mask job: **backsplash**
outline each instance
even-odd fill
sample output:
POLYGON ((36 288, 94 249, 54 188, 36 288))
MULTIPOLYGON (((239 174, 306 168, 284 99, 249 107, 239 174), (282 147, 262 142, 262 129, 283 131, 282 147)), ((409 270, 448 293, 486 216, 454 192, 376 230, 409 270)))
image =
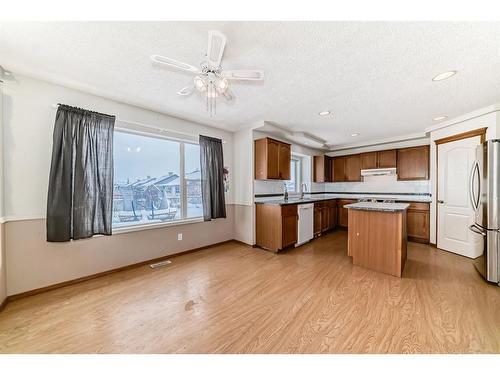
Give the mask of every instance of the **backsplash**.
MULTIPOLYGON (((363 181, 359 182, 318 183, 310 182, 306 182, 307 192, 352 192, 361 193, 365 192, 370 193, 405 193, 426 194, 430 193, 430 180, 414 181, 398 181, 396 176, 365 176, 363 181)), ((265 180, 254 180, 254 194, 284 194, 283 181, 265 180)))
POLYGON ((347 182, 327 183, 323 184, 326 192, 359 192, 382 193, 418 193, 416 194, 430 193, 430 180, 408 181, 398 181, 396 176, 366 176, 362 182, 347 182))
MULTIPOLYGON (((283 194, 284 190, 284 185, 283 181, 267 180, 254 180, 254 194, 283 194)), ((318 183, 309 182, 305 182, 307 188, 306 189, 307 192, 324 192, 324 184, 318 183)))

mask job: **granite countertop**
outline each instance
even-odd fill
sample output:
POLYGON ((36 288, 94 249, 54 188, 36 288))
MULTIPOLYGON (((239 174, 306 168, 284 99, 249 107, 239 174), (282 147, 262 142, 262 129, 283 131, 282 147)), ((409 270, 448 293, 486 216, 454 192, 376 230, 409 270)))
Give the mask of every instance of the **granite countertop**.
POLYGON ((373 194, 365 195, 361 194, 314 194, 310 195, 306 194, 302 200, 299 196, 290 197, 288 201, 284 201, 282 197, 272 197, 255 198, 255 204, 287 205, 294 204, 304 204, 317 202, 326 200, 337 199, 387 199, 399 201, 420 202, 426 203, 431 202, 431 197, 428 195, 424 195, 392 194, 373 194))
POLYGON ((402 211, 406 210, 410 205, 406 203, 394 203, 372 202, 357 202, 359 203, 348 204, 344 206, 344 208, 360 210, 381 211, 393 212, 402 211))

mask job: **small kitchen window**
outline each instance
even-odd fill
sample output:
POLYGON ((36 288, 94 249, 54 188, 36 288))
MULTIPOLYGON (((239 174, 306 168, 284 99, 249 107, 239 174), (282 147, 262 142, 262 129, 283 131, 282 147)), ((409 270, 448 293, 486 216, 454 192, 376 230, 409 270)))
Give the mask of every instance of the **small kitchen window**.
POLYGON ((300 191, 301 177, 301 158, 292 155, 291 161, 290 172, 290 180, 286 180, 287 191, 289 192, 296 193, 300 191))

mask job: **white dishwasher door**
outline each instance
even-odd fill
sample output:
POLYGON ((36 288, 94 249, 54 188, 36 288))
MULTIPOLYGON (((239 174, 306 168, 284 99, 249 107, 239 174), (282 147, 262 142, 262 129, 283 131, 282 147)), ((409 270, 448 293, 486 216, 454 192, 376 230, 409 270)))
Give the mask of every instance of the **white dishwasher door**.
POLYGON ((298 240, 296 246, 299 246, 309 241, 313 238, 313 230, 314 208, 314 204, 298 204, 298 240))

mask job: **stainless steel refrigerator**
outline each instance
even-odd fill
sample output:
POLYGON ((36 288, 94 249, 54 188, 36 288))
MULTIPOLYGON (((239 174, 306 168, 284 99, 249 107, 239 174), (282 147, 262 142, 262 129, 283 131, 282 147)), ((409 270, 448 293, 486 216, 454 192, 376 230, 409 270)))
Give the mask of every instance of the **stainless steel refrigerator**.
POLYGON ((476 152, 476 159, 470 172, 469 183, 469 195, 472 206, 475 212, 475 222, 468 228, 472 231, 482 236, 484 240, 484 247, 483 254, 474 260, 475 266, 484 278, 488 281, 496 283, 500 283, 500 222, 499 214, 500 208, 499 204, 500 186, 500 139, 486 141, 478 146, 476 152))

